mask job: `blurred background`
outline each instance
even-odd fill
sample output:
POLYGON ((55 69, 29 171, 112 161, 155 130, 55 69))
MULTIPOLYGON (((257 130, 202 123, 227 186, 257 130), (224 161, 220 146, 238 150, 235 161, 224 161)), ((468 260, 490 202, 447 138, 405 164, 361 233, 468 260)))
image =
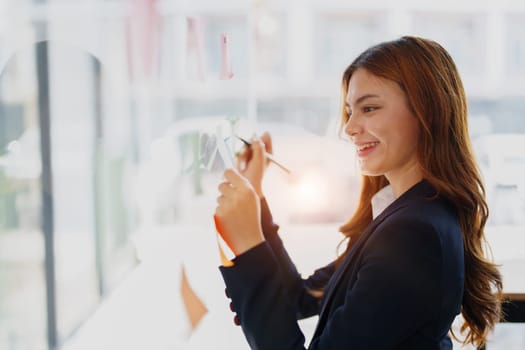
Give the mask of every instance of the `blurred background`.
MULTIPOLYGON (((233 133, 247 138, 268 130, 273 136, 275 157, 293 171, 289 176, 272 164, 265 181, 265 192, 285 242, 304 277, 336 257, 340 226, 351 214, 357 199, 360 180, 352 147, 339 137, 340 79, 345 68, 361 51, 376 43, 409 34, 435 39, 451 53, 461 72, 469 100, 470 132, 486 185, 491 216, 486 231, 495 261, 503 265, 506 292, 524 296, 523 271, 525 264, 525 43, 525 3, 521 0, 410 1, 272 0, 83 0, 0 0, 0 350, 88 349, 248 349, 240 328, 234 326, 218 268, 220 263, 212 217, 224 163, 216 150, 218 129, 225 138, 233 133)), ((525 324, 499 324, 486 349, 525 349, 525 324)), ((308 341, 316 322, 315 317, 300 322, 308 341)), ((240 146, 228 138, 231 152, 240 146)))

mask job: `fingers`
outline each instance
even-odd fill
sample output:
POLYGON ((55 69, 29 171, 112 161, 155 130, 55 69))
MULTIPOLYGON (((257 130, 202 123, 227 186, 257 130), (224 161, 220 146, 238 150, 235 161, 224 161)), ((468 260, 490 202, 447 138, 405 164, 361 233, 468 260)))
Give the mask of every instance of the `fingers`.
POLYGON ((230 183, 228 182, 222 182, 218 187, 219 192, 223 195, 227 195, 232 193, 233 191, 233 189, 230 183))
MULTIPOLYGON (((238 172, 243 173, 249 164, 255 164, 260 163, 261 166, 265 157, 265 153, 273 154, 272 140, 270 134, 266 131, 260 138, 254 137, 251 141, 251 146, 248 147, 244 147, 242 151, 235 155, 237 156, 236 168, 238 172)), ((267 160, 266 166, 268 162, 267 160)))
POLYGON ((231 168, 229 168, 224 171, 224 176, 227 182, 229 182, 235 189, 235 187, 239 187, 246 186, 246 183, 244 178, 235 170, 231 168))
POLYGON ((252 145, 251 148, 253 153, 252 156, 252 160, 255 164, 263 162, 265 157, 265 145, 261 140, 255 139, 252 141, 252 145))
POLYGON ((251 160, 253 152, 252 152, 251 148, 247 147, 244 147, 237 155, 237 162, 236 167, 238 171, 242 171, 246 166, 249 161, 251 160))
POLYGON ((273 154, 273 150, 272 141, 271 135, 267 132, 264 132, 260 139, 263 141, 267 153, 273 154))
POLYGON ((246 209, 246 204, 252 201, 258 202, 257 194, 247 179, 241 175, 235 170, 235 169, 229 168, 224 171, 225 180, 217 186, 220 194, 217 198, 217 206, 215 210, 216 217, 223 219, 224 215, 231 217, 246 209))
POLYGON ((232 196, 233 195, 235 191, 232 184, 227 181, 223 181, 225 182, 220 183, 218 187, 220 194, 217 198, 217 202, 219 206, 223 205, 227 202, 227 198, 232 196))

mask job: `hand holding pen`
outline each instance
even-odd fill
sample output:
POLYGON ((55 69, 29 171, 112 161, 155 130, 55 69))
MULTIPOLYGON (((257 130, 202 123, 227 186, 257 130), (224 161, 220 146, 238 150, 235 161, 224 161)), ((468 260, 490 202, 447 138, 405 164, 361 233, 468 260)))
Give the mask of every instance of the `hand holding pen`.
POLYGON ((267 155, 271 155, 273 150, 271 137, 268 133, 264 133, 259 139, 255 139, 250 142, 241 138, 241 141, 247 146, 237 155, 237 168, 240 174, 246 178, 252 185, 260 198, 264 197, 262 190, 262 180, 269 161, 267 155))
MULTIPOLYGON (((266 168, 270 162, 277 164, 280 168, 289 173, 288 169, 274 159, 272 155, 272 141, 269 133, 264 133, 259 139, 255 138, 250 142, 240 137, 236 136, 246 146, 237 156, 237 171, 228 168, 224 173, 224 180, 218 187, 220 194, 217 200, 218 204, 214 218, 217 231, 231 251, 236 255, 240 254, 263 241, 264 237, 260 222, 260 208, 259 200, 265 197, 262 191, 262 181, 266 168)), ((228 260, 219 243, 219 249, 224 266, 233 266, 232 262, 228 260)))
MULTIPOLYGON (((242 151, 236 154, 236 171, 230 167, 224 171, 224 180, 218 187, 220 195, 217 199, 218 204, 214 217, 215 226, 218 233, 230 251, 237 255, 258 242, 263 238, 260 227, 259 206, 259 200, 264 197, 262 190, 262 180, 269 161, 265 155, 267 149, 270 153, 272 149, 271 136, 266 132, 260 139, 254 139, 250 142, 240 138, 245 146, 242 151)), ((219 250, 223 266, 232 266, 233 264, 228 258, 219 240, 219 250)))
MULTIPOLYGON (((270 150, 269 152, 265 151, 265 157, 271 162, 272 162, 284 171, 289 174, 292 172, 286 167, 276 160, 270 150)), ((242 141, 244 145, 248 148, 252 146, 251 142, 248 141, 244 139, 239 136, 235 135, 235 137, 242 141)), ((270 147, 271 149, 271 139, 269 139, 270 147)), ((269 134, 266 133, 268 136, 269 138, 269 134)))

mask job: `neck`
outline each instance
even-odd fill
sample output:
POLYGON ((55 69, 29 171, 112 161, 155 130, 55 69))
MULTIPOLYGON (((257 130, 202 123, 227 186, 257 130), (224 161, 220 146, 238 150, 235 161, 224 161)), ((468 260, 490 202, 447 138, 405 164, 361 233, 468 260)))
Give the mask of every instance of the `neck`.
POLYGON ((423 175, 419 164, 415 163, 401 170, 401 169, 397 171, 386 174, 385 175, 389 182, 392 188, 395 198, 398 198, 405 192, 423 179, 423 175))

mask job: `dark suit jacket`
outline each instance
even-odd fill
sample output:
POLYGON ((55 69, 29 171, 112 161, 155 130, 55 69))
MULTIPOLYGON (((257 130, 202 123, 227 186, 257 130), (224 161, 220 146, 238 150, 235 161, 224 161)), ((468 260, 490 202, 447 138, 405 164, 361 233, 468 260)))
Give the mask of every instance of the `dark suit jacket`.
POLYGON ((318 270, 306 280, 302 279, 284 248, 266 203, 262 200, 262 222, 266 241, 235 258, 233 267, 219 267, 244 333, 252 349, 263 350, 305 350, 305 339, 296 320, 319 314, 318 324, 308 349, 317 350, 335 350, 416 349, 420 350, 453 349, 447 333, 455 317, 460 311, 462 301, 464 281, 463 240, 454 205, 436 194, 431 184, 424 180, 404 193, 371 222, 348 253, 337 270, 332 263, 318 270), (311 295, 307 289, 325 288, 324 296, 320 299, 311 295))

